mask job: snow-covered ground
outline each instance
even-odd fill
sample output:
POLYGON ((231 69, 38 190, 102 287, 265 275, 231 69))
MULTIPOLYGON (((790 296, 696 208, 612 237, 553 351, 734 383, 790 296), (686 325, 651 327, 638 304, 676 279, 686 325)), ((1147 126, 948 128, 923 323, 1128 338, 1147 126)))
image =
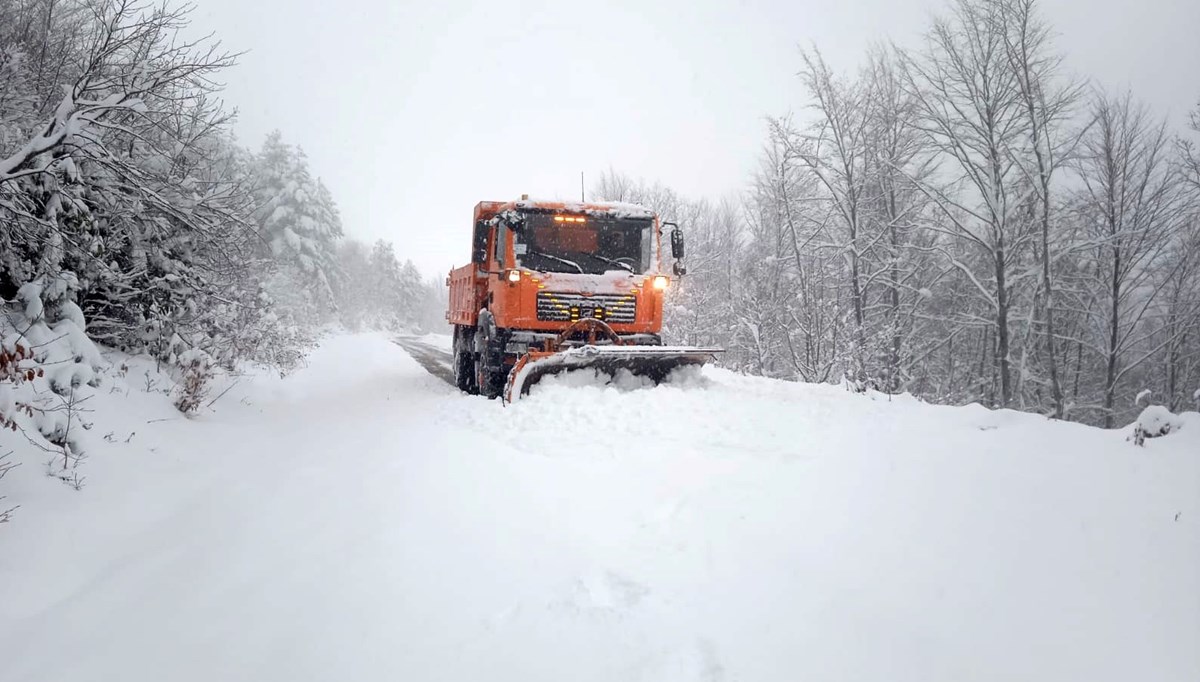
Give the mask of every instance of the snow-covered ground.
POLYGON ((620 391, 566 376, 548 380, 515 406, 459 394, 382 336, 331 337, 292 377, 239 383, 201 419, 182 419, 136 370, 106 387, 94 401, 96 436, 79 493, 43 475, 39 457, 17 449, 24 463, 0 484, 18 513, 0 532, 0 680, 29 680, 464 680, 1180 680, 1200 680, 1200 415, 1182 415, 1183 429, 1136 448, 1127 435, 1005 411, 928 406, 909 399, 850 395, 835 387, 787 384, 708 369, 656 388, 620 391))

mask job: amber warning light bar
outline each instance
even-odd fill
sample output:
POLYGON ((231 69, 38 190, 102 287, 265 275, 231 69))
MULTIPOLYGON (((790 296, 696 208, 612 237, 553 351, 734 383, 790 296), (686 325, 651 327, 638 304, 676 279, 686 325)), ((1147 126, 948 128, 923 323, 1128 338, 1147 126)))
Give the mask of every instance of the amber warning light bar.
POLYGON ((586 218, 582 217, 568 216, 557 215, 553 217, 555 222, 578 223, 586 223, 586 218))

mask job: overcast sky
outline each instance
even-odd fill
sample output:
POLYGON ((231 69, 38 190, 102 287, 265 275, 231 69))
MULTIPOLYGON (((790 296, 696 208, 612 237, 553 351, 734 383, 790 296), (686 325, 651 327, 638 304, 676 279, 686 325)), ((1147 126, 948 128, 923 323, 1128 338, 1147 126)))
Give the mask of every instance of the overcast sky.
MULTIPOLYGON (((764 140, 764 117, 804 108, 796 77, 799 45, 817 44, 837 70, 853 71, 869 43, 887 38, 913 45, 944 3, 938 0, 617 1, 538 0, 529 2, 364 0, 197 0, 196 24, 215 33, 229 50, 248 52, 226 76, 226 100, 240 111, 235 129, 243 142, 256 148, 272 128, 303 148, 338 202, 347 234, 364 239, 388 238, 427 275, 440 274, 467 259, 471 211, 479 199, 508 200, 524 192, 540 197, 577 198, 581 170, 591 179, 608 168, 663 183, 689 196, 735 194, 746 185, 764 140)), ((1126 87, 1177 122, 1200 97, 1200 0, 1043 0, 1043 10, 1055 27, 1070 67, 1116 89, 1126 87)))

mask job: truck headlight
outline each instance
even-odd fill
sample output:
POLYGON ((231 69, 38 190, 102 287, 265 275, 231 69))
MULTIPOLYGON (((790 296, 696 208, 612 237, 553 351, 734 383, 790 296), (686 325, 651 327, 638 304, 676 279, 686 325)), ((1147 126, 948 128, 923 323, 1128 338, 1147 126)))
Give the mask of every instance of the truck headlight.
POLYGON ((669 281, 669 277, 662 275, 655 275, 652 280, 652 287, 657 290, 664 290, 668 287, 669 281))
POLYGON ((507 272, 507 278, 510 283, 516 283, 520 281, 521 277, 521 271, 514 269, 507 272))

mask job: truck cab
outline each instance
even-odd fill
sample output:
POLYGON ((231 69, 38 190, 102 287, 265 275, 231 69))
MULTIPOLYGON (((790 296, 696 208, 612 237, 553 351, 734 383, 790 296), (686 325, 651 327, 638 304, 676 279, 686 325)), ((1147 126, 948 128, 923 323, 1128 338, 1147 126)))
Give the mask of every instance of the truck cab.
MULTIPOLYGON (((660 346, 664 299, 672 279, 662 270, 664 225, 652 211, 634 204, 533 201, 525 198, 512 202, 481 201, 474 209, 471 262, 450 272, 447 282, 450 289, 448 320, 454 327, 456 382, 462 390, 494 396, 502 390, 504 378, 520 356, 532 350, 545 350, 548 343, 562 343, 561 334, 581 320, 595 320, 616 337, 615 343, 642 346, 660 346)), ((673 255, 682 258, 682 235, 668 222, 673 255)), ((677 260, 674 272, 682 275, 683 267, 677 260)))

